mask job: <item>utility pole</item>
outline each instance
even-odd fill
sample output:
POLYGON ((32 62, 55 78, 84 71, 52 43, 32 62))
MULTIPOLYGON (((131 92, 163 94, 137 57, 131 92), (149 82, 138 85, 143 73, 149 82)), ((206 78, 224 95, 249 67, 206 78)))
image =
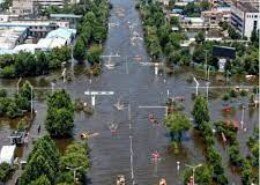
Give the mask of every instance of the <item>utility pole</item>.
POLYGON ((193 177, 192 185, 195 185, 195 171, 197 168, 202 166, 201 162, 200 164, 196 165, 191 165, 185 164, 186 167, 187 165, 187 167, 192 169, 193 177))
POLYGON ((208 63, 207 58, 208 50, 205 50, 205 70, 206 80, 207 78, 207 69, 208 63))
POLYGON ((198 96, 198 93, 199 83, 195 77, 193 77, 194 82, 195 80, 196 86, 196 91, 195 95, 198 96))
POLYGON ((241 124, 241 128, 243 131, 244 127, 244 123, 245 111, 245 106, 243 103, 242 108, 242 112, 240 124, 241 124))
POLYGON ((66 169, 73 171, 74 183, 78 183, 76 181, 76 171, 82 168, 81 165, 80 167, 74 168, 66 167, 66 169))

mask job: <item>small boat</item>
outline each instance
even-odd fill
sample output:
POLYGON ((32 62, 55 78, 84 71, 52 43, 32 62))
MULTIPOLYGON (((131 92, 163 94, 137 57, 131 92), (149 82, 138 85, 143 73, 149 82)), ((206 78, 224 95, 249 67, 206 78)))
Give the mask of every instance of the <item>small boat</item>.
POLYGON ((81 133, 80 136, 82 140, 84 139, 88 139, 92 137, 98 136, 100 134, 98 133, 94 133, 84 132, 86 133, 81 133))
POLYGON ((126 185, 126 180, 124 175, 119 175, 117 176, 116 185, 126 185))
POLYGON ((136 61, 141 61, 142 59, 143 58, 139 55, 136 55, 133 59, 136 61))
POLYGON ((167 183, 165 179, 163 178, 159 181, 159 185, 167 185, 167 183))
POLYGON ((118 108, 116 109, 120 111, 124 109, 124 105, 122 104, 120 104, 120 100, 117 100, 119 101, 115 104, 114 103, 115 108, 118 108))
POLYGON ((113 63, 109 62, 110 63, 103 64, 109 69, 114 69, 116 65, 117 64, 113 63))
POLYGON ((158 124, 158 122, 154 115, 150 113, 149 112, 148 119, 150 122, 150 123, 154 124, 158 124))

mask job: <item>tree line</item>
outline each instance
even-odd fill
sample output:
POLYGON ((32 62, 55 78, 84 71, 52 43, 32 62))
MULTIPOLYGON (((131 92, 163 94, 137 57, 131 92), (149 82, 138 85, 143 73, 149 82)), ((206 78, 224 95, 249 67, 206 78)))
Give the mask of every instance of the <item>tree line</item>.
POLYGON ((54 48, 52 51, 48 52, 44 52, 40 51, 35 53, 35 54, 28 52, 22 52, 15 54, 9 54, 1 55, 0 58, 0 77, 3 78, 12 78, 32 76, 43 75, 47 74, 52 70, 60 68, 62 65, 62 63, 66 63, 70 58, 70 49, 66 46, 64 46, 60 48, 54 48))
MULTIPOLYGON (((194 51, 189 48, 185 48, 180 45, 187 37, 180 26, 179 19, 175 17, 167 18, 163 11, 162 6, 159 2, 147 1, 142 0, 136 7, 140 10, 144 32, 145 43, 150 56, 155 60, 164 57, 166 60, 169 67, 173 64, 184 65, 190 66, 194 62, 203 65, 205 64, 206 57, 205 52, 207 52, 207 61, 212 70, 218 70, 218 59, 213 54, 213 46, 217 45, 235 47, 237 54, 236 58, 232 61, 228 60, 225 67, 225 72, 231 74, 248 74, 259 75, 259 60, 258 56, 259 50, 259 30, 253 30, 251 40, 246 49, 245 43, 233 42, 227 42, 221 43, 217 41, 206 41, 205 37, 205 33, 201 31, 195 36, 194 51), (173 31, 172 27, 177 28, 177 31, 173 31)), ((197 5, 193 3, 189 3, 184 9, 184 14, 194 14, 195 9, 200 10, 210 8, 209 4, 201 2, 202 4, 200 8, 196 7, 197 5)), ((241 39, 240 35, 231 27, 225 23, 219 23, 223 30, 228 30, 229 36, 232 39, 241 39)))
POLYGON ((89 63, 93 65, 97 63, 99 63, 101 52, 102 54, 102 45, 101 45, 105 40, 107 36, 108 26, 107 28, 107 23, 109 14, 109 10, 110 6, 106 0, 99 0, 95 1, 87 0, 86 5, 87 3, 86 11, 84 15, 79 23, 77 27, 78 32, 78 36, 74 49, 74 58, 79 61, 83 61, 87 59, 89 63))
POLYGON ((0 117, 7 117, 9 118, 22 117, 26 111, 30 111, 31 108, 30 103, 31 99, 33 96, 33 94, 31 94, 31 86, 29 82, 27 80, 19 90, 18 92, 14 94, 14 97, 8 97, 8 94, 6 89, 1 89, 0 92, 0 117))
POLYGON ((85 184, 85 175, 90 165, 89 160, 89 151, 87 143, 82 143, 76 142, 69 145, 64 155, 60 155, 59 151, 50 136, 46 135, 37 140, 28 158, 27 163, 23 172, 19 180, 19 185, 54 185, 75 184, 73 183, 81 184, 85 184), (76 172, 76 179, 74 179, 73 169, 78 168, 76 172))

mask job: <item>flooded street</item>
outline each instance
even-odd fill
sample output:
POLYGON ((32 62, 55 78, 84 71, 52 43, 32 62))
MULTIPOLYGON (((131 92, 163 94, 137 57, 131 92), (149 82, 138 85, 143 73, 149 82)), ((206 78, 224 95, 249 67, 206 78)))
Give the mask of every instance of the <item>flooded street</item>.
MULTIPOLYGON (((96 96, 96 103, 94 115, 88 116, 80 112, 75 115, 74 139, 79 139, 80 133, 88 131, 100 133, 97 137, 89 138, 89 144, 91 151, 91 167, 88 173, 89 184, 96 185, 114 185, 117 175, 122 174, 126 176, 127 184, 150 185, 156 184, 162 177, 166 178, 169 185, 177 185, 182 184, 181 176, 186 164, 195 164, 205 162, 202 144, 199 138, 192 130, 184 136, 180 153, 175 155, 168 152, 170 137, 167 130, 162 124, 165 113, 165 108, 155 106, 164 106, 168 96, 184 96, 185 100, 183 103, 185 108, 184 112, 191 117, 193 103, 191 96, 195 91, 195 83, 187 83, 187 77, 193 73, 190 69, 178 69, 172 76, 165 76, 161 73, 155 77, 153 66, 141 65, 145 62, 150 62, 142 38, 142 29, 139 14, 134 6, 134 1, 128 0, 112 0, 113 8, 110 13, 109 23, 116 23, 111 25, 105 45, 104 55, 114 54, 118 53, 119 57, 115 59, 116 65, 114 69, 109 69, 104 66, 102 74, 98 77, 89 79, 84 73, 84 66, 76 66, 75 73, 75 80, 65 83, 58 79, 54 87, 65 88, 74 99, 81 98, 86 102, 91 103, 91 97, 84 95, 84 91, 113 91, 115 95, 96 96), (153 113, 159 120, 159 125, 152 125, 148 120, 148 113, 153 113), (152 154, 157 151, 160 153, 160 160, 156 165, 152 160, 152 154), (120 99, 125 108, 120 111, 113 106, 120 99), (177 161, 180 161, 180 172, 177 171, 177 161), (112 131, 111 123, 118 129, 112 131), (131 42, 132 36, 136 36, 135 40, 131 42)), ((258 123, 258 109, 251 110, 247 108, 245 112, 245 122, 247 126, 247 133, 239 130, 238 135, 242 152, 246 155, 246 142, 253 129, 258 123)), ((219 120, 229 117, 241 121, 241 109, 237 108, 232 115, 222 115, 223 101, 219 99, 209 99, 209 105, 212 121, 219 120)), ((15 127, 15 121, 2 120, 0 124, 0 146, 9 144, 8 136, 15 127)), ((36 97, 34 106, 37 111, 33 125, 44 124, 46 113, 46 104, 40 99, 36 97)), ((30 80, 34 86, 51 88, 49 83, 58 76, 58 72, 44 78, 40 77, 30 80)), ((219 150, 222 154, 224 169, 228 169, 228 159, 227 150, 218 145, 219 150)), ((225 170, 228 174, 230 183, 240 184, 240 178, 229 170, 225 170)), ((15 87, 16 80, 1 80, 1 87, 15 87)), ((63 150, 71 141, 57 141, 63 150)), ((43 96, 51 92, 50 88, 44 90, 38 90, 43 96)), ((36 130, 31 130, 32 135, 36 137, 36 130)), ((199 89, 202 94, 206 93, 206 89, 199 89)), ((200 81, 201 85, 205 86, 206 81, 200 81)))

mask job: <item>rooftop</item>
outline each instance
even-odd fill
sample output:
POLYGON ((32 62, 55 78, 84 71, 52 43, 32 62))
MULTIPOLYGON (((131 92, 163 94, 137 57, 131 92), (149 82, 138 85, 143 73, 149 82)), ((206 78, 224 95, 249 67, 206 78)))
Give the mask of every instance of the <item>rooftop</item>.
POLYGON ((82 15, 68 14, 50 14, 50 17, 53 18, 81 18, 82 16, 82 15))
POLYGON ((67 40, 67 39, 71 38, 71 36, 76 34, 76 30, 72 29, 59 28, 57 29, 52 31, 48 33, 49 34, 45 37, 48 38, 62 38, 67 40))
POLYGON ((0 163, 6 162, 10 164, 12 163, 12 159, 13 159, 16 146, 14 145, 6 145, 8 146, 3 146, 1 150, 0 157, 0 163))
POLYGON ((236 3, 234 3, 234 6, 245 12, 258 13, 259 11, 257 8, 253 6, 254 5, 248 2, 243 2, 239 1, 236 3))

